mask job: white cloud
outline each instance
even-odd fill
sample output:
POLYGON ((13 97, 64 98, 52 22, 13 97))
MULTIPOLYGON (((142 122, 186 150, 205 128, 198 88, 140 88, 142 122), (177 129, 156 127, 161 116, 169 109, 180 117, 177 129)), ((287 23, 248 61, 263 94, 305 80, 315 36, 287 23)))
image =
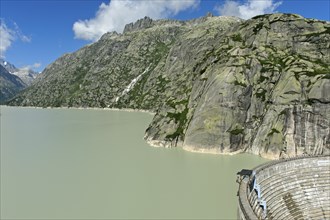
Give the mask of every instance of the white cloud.
POLYGON ((30 43, 32 39, 32 38, 25 35, 21 35, 19 36, 22 41, 25 42, 30 43))
POLYGON ((30 43, 32 39, 32 38, 25 35, 24 35, 19 27, 16 22, 12 23, 14 24, 14 30, 15 28, 14 32, 16 36, 17 37, 23 42, 25 42, 30 43))
POLYGON ((40 63, 36 63, 32 66, 35 68, 37 68, 41 67, 42 64, 40 63))
POLYGON ((241 4, 235 1, 229 0, 227 0, 224 4, 216 7, 215 10, 221 15, 230 16, 234 16, 239 17, 244 19, 248 19, 257 15, 259 15, 269 13, 273 13, 276 9, 281 3, 282 2, 275 2, 272 0, 248 0, 245 4, 241 4))
POLYGON ((169 17, 177 14, 182 11, 193 8, 198 6, 200 0, 144 0, 146 1, 138 0, 111 0, 109 4, 102 3, 99 8, 94 18, 86 20, 80 20, 74 23, 73 30, 75 34, 75 38, 95 41, 99 39, 104 33, 112 31, 122 32, 124 28, 125 24, 135 21, 146 16, 156 19, 169 17))
POLYGON ((21 67, 20 69, 23 70, 37 69, 37 68, 41 67, 42 64, 39 62, 38 63, 34 63, 34 64, 21 67))
POLYGON ((15 36, 14 31, 13 31, 7 27, 3 20, 0 20, 1 24, 0 22, 0 58, 4 58, 4 54, 6 51, 11 45, 14 39, 15 39, 14 34, 15 36))
POLYGON ((13 24, 14 28, 11 28, 7 27, 7 26, 3 19, 0 19, 0 57, 2 58, 6 57, 4 55, 7 50, 15 40, 19 39, 23 42, 31 42, 31 37, 28 37, 22 33, 22 32, 18 26, 15 22, 13 24))

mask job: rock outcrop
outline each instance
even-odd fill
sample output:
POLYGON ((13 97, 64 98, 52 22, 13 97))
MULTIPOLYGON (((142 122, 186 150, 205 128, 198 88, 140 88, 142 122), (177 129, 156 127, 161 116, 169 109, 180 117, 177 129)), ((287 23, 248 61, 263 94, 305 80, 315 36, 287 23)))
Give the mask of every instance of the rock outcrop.
POLYGON ((255 17, 246 21, 232 17, 215 17, 210 15, 202 18, 184 22, 165 20, 154 21, 147 17, 134 23, 127 25, 123 34, 111 33, 105 34, 99 41, 72 54, 65 55, 46 68, 34 84, 10 102, 11 105, 33 106, 100 107, 134 108, 154 111, 156 115, 147 130, 145 138, 152 145, 168 147, 182 146, 187 150, 212 153, 227 153, 248 152, 270 158, 284 157, 305 154, 326 154, 330 152, 330 23, 290 14, 272 14, 255 17))

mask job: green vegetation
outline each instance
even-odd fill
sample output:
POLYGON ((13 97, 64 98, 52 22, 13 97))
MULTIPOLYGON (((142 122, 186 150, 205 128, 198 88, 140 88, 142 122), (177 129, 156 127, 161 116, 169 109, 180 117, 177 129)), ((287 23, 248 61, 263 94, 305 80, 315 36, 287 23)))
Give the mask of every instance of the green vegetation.
POLYGON ((238 34, 233 35, 232 38, 233 40, 239 42, 243 42, 242 36, 238 33, 238 34))
POLYGON ((272 130, 267 134, 267 136, 271 136, 276 133, 280 133, 280 131, 275 128, 270 129, 272 130))
POLYGON ((326 26, 325 27, 324 26, 325 30, 320 32, 313 32, 303 35, 306 36, 308 38, 313 37, 317 37, 323 34, 330 34, 330 27, 326 26))
POLYGON ((257 24, 253 29, 254 34, 256 34, 263 28, 264 24, 264 23, 261 22, 257 24))
MULTIPOLYGON (((258 83, 263 83, 265 81, 269 80, 269 78, 265 76, 261 75, 258 81, 258 83)), ((262 74, 262 71, 261 72, 262 74)))
POLYGON ((74 96, 81 92, 80 90, 80 86, 83 82, 83 81, 89 70, 89 65, 85 61, 82 65, 77 67, 73 73, 74 79, 73 77, 70 89, 70 92, 68 92, 72 95, 70 96, 74 96))
POLYGON ((330 73, 328 73, 324 75, 323 78, 324 79, 330 79, 330 73))
POLYGON ((266 99, 266 93, 267 91, 263 89, 262 89, 256 93, 256 97, 260 99, 264 102, 266 99))
POLYGON ((235 128, 237 129, 230 130, 229 133, 233 135, 238 135, 243 134, 244 130, 243 128, 235 128))
POLYGON ((305 104, 310 105, 312 105, 318 101, 315 99, 307 99, 305 102, 305 104))
POLYGON ((184 130, 186 126, 187 119, 187 115, 189 110, 186 106, 183 112, 176 113, 172 113, 168 112, 167 115, 167 117, 173 120, 178 126, 175 132, 171 134, 166 135, 165 140, 170 141, 176 140, 176 141, 185 139, 184 138, 184 130))
POLYGON ((246 87, 247 85, 247 84, 243 82, 238 82, 240 81, 236 80, 234 81, 234 85, 239 86, 246 87))
POLYGON ((256 20, 263 19, 264 18, 268 18, 269 16, 269 14, 266 14, 262 15, 258 15, 251 18, 251 19, 256 20))
POLYGON ((156 44, 156 46, 153 50, 153 52, 149 53, 148 52, 147 58, 151 61, 149 62, 155 64, 157 63, 163 58, 165 54, 167 54, 170 48, 169 46, 164 43, 160 41, 159 40, 156 44))

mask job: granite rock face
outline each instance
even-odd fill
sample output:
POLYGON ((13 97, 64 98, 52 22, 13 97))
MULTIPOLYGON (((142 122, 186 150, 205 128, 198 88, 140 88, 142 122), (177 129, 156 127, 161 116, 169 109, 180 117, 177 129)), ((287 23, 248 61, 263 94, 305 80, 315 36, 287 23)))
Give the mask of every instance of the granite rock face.
POLYGON ((292 15, 283 15, 275 14, 252 19, 233 28, 224 39, 227 45, 231 46, 231 50, 226 50, 227 56, 215 65, 210 67, 203 75, 208 75, 205 88, 188 126, 185 133, 183 146, 189 150, 221 153, 228 153, 245 151, 271 158, 308 154, 315 154, 330 153, 330 126, 329 99, 330 53, 329 44, 330 34, 329 23, 308 20, 292 15))
POLYGON ((11 105, 54 107, 109 107, 143 109, 155 112, 155 117, 147 129, 145 138, 151 145, 169 147, 182 146, 187 150, 212 153, 227 153, 248 152, 270 158, 274 158, 306 154, 326 154, 330 152, 330 22, 308 19, 297 15, 285 14, 272 14, 255 17, 245 21, 232 17, 215 17, 210 15, 202 18, 184 22, 180 21, 162 20, 154 21, 147 17, 126 26, 123 34, 113 33, 105 34, 99 41, 72 54, 65 55, 46 68, 34 84, 10 102, 11 105))

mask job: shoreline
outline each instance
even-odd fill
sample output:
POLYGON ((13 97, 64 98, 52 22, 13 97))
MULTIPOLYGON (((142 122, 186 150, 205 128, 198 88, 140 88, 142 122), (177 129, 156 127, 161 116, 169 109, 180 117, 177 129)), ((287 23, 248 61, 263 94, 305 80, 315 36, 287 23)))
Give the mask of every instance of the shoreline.
POLYGON ((219 151, 219 150, 212 148, 214 149, 198 148, 190 146, 183 146, 182 148, 186 151, 196 153, 208 154, 219 155, 234 155, 242 153, 245 153, 242 150, 231 152, 226 151, 222 152, 219 151))
POLYGON ((147 113, 151 115, 155 115, 156 113, 151 111, 138 109, 122 108, 107 108, 89 107, 45 107, 27 106, 16 106, 0 105, 0 107, 15 108, 21 108, 40 109, 66 109, 71 110, 69 109, 76 110, 92 110, 111 111, 116 111, 135 112, 140 112, 147 113))
MULTIPOLYGON (((193 153, 207 154, 216 155, 226 155, 231 156, 240 154, 245 153, 260 157, 264 159, 271 160, 277 160, 281 158, 278 155, 274 154, 265 154, 267 153, 254 154, 253 152, 249 151, 244 152, 243 150, 240 150, 232 152, 227 151, 221 152, 217 149, 213 148, 212 149, 202 148, 198 148, 193 146, 180 144, 180 145, 175 146, 181 148, 185 151, 193 153)), ((163 142, 165 141, 155 140, 149 140, 145 139, 145 140, 149 146, 157 148, 170 148, 174 147, 167 144, 163 142)))
POLYGON ((198 148, 191 146, 183 146, 182 148, 187 151, 190 152, 207 154, 220 155, 230 155, 230 156, 239 154, 246 153, 260 157, 264 159, 271 160, 276 160, 280 159, 279 155, 275 154, 271 153, 273 154, 262 153, 256 154, 251 151, 246 151, 240 150, 232 152, 225 151, 223 152, 218 151, 220 150, 214 149, 198 148))
MULTIPOLYGON (((161 140, 151 140, 145 137, 143 138, 145 141, 150 147, 161 148, 166 148, 179 147, 183 149, 185 151, 193 153, 209 154, 216 155, 230 155, 228 156, 236 155, 242 153, 248 153, 266 159, 271 160, 275 160, 279 159, 279 156, 274 154, 269 154, 262 152, 264 153, 255 154, 251 152, 244 152, 240 150, 234 152, 230 152, 226 151, 222 152, 215 148, 207 149, 209 148, 198 148, 193 146, 183 145, 182 143, 177 145, 178 146, 173 146, 169 143, 161 140)), ((110 111, 115 111, 134 112, 138 112, 147 113, 153 116, 157 113, 155 113, 147 110, 136 109, 124 108, 109 108, 87 107, 46 107, 24 106, 18 106, 0 105, 0 107, 13 108, 39 109, 57 110, 59 109, 68 110, 72 109, 73 110, 87 110, 110 111)))
MULTIPOLYGON (((236 155, 242 153, 250 153, 248 152, 244 152, 241 150, 233 152, 229 152, 223 151, 225 152, 219 152, 219 150, 215 149, 198 148, 191 146, 186 146, 188 145, 182 146, 182 144, 180 145, 175 146, 181 148, 185 151, 195 153, 207 154, 220 155, 236 155)), ((169 145, 171 144, 168 144, 164 143, 164 141, 156 140, 151 140, 145 139, 146 143, 152 147, 159 148, 171 148, 174 147, 169 145)), ((260 156, 260 157, 264 158, 263 156, 257 155, 255 156, 260 156)), ((254 153, 253 155, 255 155, 254 153)), ((266 157, 265 159, 267 159, 266 157)))

